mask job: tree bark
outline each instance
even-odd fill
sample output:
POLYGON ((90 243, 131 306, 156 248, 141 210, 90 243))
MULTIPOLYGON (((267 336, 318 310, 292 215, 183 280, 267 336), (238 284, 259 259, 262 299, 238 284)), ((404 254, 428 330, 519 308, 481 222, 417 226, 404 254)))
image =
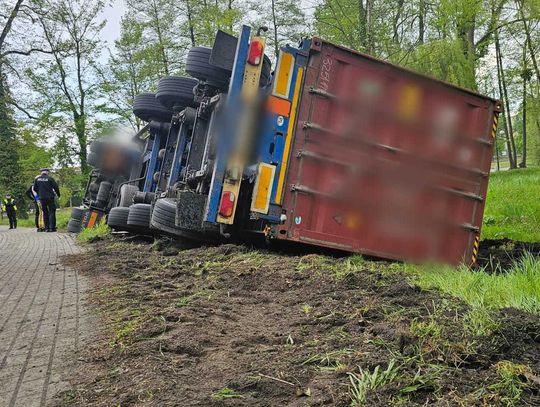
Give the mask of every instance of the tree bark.
POLYGON ((522 156, 521 161, 518 166, 521 168, 526 168, 527 150, 527 87, 528 75, 526 53, 526 48, 524 45, 523 52, 523 71, 522 78, 523 82, 522 87, 522 156))
POLYGON ((275 0, 272 0, 271 4, 272 14, 272 21, 274 30, 274 46, 275 56, 279 55, 278 31, 277 17, 276 15, 275 4, 275 0))
POLYGON ((190 3, 190 0, 186 0, 187 16, 188 22, 188 26, 190 37, 192 47, 196 46, 194 27, 192 18, 192 11, 190 3))
POLYGON ((505 130, 506 140, 510 169, 516 169, 516 150, 513 135, 513 131, 507 91, 503 67, 502 64, 502 58, 500 50, 500 43, 498 33, 497 31, 495 34, 496 58, 497 62, 498 78, 499 90, 500 96, 503 101, 505 122, 505 130))

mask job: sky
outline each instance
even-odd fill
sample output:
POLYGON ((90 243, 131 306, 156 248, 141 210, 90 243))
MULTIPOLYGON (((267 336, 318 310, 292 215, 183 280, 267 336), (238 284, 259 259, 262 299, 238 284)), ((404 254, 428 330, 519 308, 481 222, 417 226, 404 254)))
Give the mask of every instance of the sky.
POLYGON ((110 5, 106 7, 103 13, 103 18, 107 20, 106 26, 104 28, 101 33, 101 38, 105 41, 111 45, 113 45, 115 40, 120 37, 120 24, 121 18, 125 11, 125 7, 124 0, 111 0, 110 5))

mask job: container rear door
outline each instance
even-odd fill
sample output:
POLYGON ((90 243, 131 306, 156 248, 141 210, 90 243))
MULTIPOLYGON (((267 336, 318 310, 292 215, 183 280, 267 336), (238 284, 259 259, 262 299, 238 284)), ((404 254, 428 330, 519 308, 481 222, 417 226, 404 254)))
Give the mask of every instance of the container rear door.
POLYGON ((480 230, 492 154, 496 102, 333 45, 314 39, 306 71, 285 188, 284 207, 287 212, 287 221, 280 231, 280 237, 388 258, 415 261, 440 261, 456 264, 473 260, 480 230))

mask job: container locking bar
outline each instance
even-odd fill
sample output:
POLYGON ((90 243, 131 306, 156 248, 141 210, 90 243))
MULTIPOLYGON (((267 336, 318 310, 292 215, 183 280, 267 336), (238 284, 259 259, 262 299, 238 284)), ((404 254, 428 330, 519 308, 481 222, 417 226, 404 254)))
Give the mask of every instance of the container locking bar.
POLYGON ((309 89, 309 93, 312 94, 320 96, 328 99, 337 100, 339 99, 338 96, 337 96, 322 89, 313 87, 310 87, 309 89))

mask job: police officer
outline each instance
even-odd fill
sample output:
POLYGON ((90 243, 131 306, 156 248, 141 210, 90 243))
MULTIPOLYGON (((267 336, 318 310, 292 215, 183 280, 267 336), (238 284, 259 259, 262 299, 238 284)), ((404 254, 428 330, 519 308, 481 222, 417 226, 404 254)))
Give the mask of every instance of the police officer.
POLYGON ((56 213, 55 196, 60 197, 60 191, 58 185, 54 179, 49 176, 49 169, 44 167, 41 171, 41 175, 37 176, 34 181, 33 190, 34 194, 38 196, 41 203, 46 232, 52 232, 56 231, 56 213))
POLYGON ((39 207, 38 202, 39 197, 38 196, 34 194, 33 187, 33 183, 26 191, 26 196, 33 201, 34 205, 35 221, 35 225, 38 232, 42 231, 40 227, 39 221, 40 211, 39 207))
POLYGON ((7 213, 7 214, 9 221, 9 225, 10 225, 9 229, 16 229, 17 227, 17 213, 16 215, 17 209, 14 199, 12 198, 10 194, 6 194, 6 200, 5 198, 2 204, 2 210, 7 213))

